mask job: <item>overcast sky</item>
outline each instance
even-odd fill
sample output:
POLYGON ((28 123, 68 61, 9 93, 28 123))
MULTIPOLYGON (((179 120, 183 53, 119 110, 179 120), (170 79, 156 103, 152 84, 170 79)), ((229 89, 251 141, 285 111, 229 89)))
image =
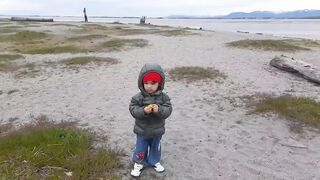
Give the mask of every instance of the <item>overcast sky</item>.
POLYGON ((87 9, 87 14, 90 16, 143 16, 143 15, 151 17, 174 15, 225 15, 232 12, 237 12, 239 11, 248 12, 260 10, 275 11, 288 11, 306 9, 320 9, 320 0, 0 0, 0 15, 77 15, 82 16, 82 11, 85 6, 87 9))

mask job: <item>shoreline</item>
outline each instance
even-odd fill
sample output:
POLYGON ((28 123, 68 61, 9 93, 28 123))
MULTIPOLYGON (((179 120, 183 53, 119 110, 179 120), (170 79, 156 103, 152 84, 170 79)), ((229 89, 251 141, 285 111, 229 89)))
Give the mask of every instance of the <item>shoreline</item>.
MULTIPOLYGON (((13 74, 0 72, 0 109, 0 121, 8 122, 13 119, 16 124, 27 123, 31 117, 43 114, 56 121, 67 120, 77 120, 81 126, 90 128, 109 137, 107 144, 123 150, 123 179, 130 179, 130 156, 135 144, 135 134, 132 132, 134 121, 128 110, 130 98, 138 92, 137 80, 141 67, 146 63, 154 62, 160 64, 167 71, 176 67, 191 66, 210 67, 218 70, 226 75, 227 79, 194 82, 174 81, 168 76, 164 91, 172 98, 173 113, 166 121, 166 132, 162 141, 162 163, 167 170, 162 174, 156 174, 152 168, 144 170, 141 175, 141 179, 149 179, 155 177, 162 179, 269 179, 319 179, 320 139, 319 134, 308 129, 302 134, 296 134, 290 131, 290 122, 272 113, 266 115, 250 114, 250 109, 241 98, 258 94, 268 94, 274 96, 288 95, 311 98, 320 102, 320 88, 301 78, 272 67, 268 64, 274 56, 284 54, 320 66, 319 57, 320 48, 315 48, 309 51, 286 52, 266 51, 259 49, 244 49, 225 46, 226 43, 250 38, 254 40, 271 38, 271 36, 226 32, 189 30, 197 34, 188 35, 166 36, 160 33, 145 33, 129 35, 118 34, 113 31, 102 32, 100 35, 109 35, 104 38, 143 39, 150 45, 141 47, 132 47, 118 51, 105 50, 96 52, 50 54, 29 54, 24 58, 16 61, 39 62, 59 62, 72 57, 85 56, 107 57, 117 59, 120 63, 99 65, 90 64, 73 69, 57 66, 43 66, 38 76, 16 79, 13 74)), ((68 25, 50 26, 55 23, 39 23, 40 26, 24 28, 66 37, 75 37, 73 29, 80 28, 69 25, 85 23, 62 23, 68 25)), ((127 28, 149 30, 153 28, 130 25, 123 25, 127 28)), ((122 25, 115 24, 96 23, 114 29, 122 25)), ((102 42, 99 35, 96 39, 90 39, 88 44, 102 42)), ((88 35, 97 35, 97 30, 93 29, 88 35)))
MULTIPOLYGON (((296 21, 291 19, 279 20, 259 19, 255 20, 231 19, 212 20, 200 19, 154 19, 150 18, 149 21, 147 18, 147 23, 151 22, 150 23, 154 25, 160 25, 173 27, 178 28, 188 28, 197 29, 202 28, 202 30, 216 31, 225 32, 238 32, 236 31, 244 32, 248 32, 252 34, 257 34, 261 33, 278 37, 289 38, 300 38, 314 40, 320 40, 319 33, 314 33, 317 31, 308 31, 312 34, 307 34, 301 30, 300 25, 301 27, 300 21, 301 23, 305 22, 308 27, 312 21, 320 22, 320 18, 319 20, 310 19, 312 20, 299 19, 296 21), (250 30, 251 23, 255 23, 260 28, 263 26, 267 27, 271 25, 270 29, 275 28, 276 31, 280 30, 276 26, 272 27, 272 22, 279 22, 279 25, 281 25, 281 21, 288 22, 287 25, 292 26, 292 22, 298 23, 294 26, 297 28, 298 34, 290 31, 286 33, 282 32, 274 32, 266 31, 262 28, 261 30, 257 29, 250 30), (223 28, 216 28, 221 26, 226 26, 223 28), (234 25, 230 26, 230 22, 232 24, 237 23, 234 25), (211 20, 211 24, 207 23, 211 20), (235 27, 239 25, 239 28, 235 27), (226 30, 230 28, 230 30, 226 30), (247 23, 247 25, 244 24, 247 23)), ((102 18, 96 17, 98 18, 91 18, 92 23, 112 23, 117 22, 127 24, 133 23, 138 24, 139 22, 139 18, 102 18)), ((54 18, 55 22, 64 22, 71 23, 82 22, 82 16, 59 17, 51 16, 29 16, 38 18, 45 17, 50 17, 54 18)), ((12 18, 9 15, 8 18, 12 18)), ((281 26, 284 28, 287 26, 281 26)), ((294 27, 290 28, 294 30, 294 27)), ((28 15, 24 17, 29 17, 28 15)))

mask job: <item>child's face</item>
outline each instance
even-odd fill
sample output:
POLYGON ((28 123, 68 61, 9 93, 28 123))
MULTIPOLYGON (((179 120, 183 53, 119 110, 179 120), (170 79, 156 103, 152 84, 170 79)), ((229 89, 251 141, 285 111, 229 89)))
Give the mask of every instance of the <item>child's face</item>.
POLYGON ((158 90, 159 84, 158 82, 149 81, 144 83, 144 88, 146 92, 150 94, 154 93, 158 90))

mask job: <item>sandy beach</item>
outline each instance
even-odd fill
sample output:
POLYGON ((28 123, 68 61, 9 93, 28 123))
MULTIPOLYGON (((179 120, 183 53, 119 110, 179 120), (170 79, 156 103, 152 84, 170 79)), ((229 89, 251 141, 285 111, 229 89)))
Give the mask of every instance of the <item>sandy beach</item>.
MULTIPOLYGON (((140 179, 194 180, 232 179, 320 179, 320 137, 316 130, 306 127, 302 135, 290 131, 290 122, 273 114, 251 114, 242 97, 263 94, 278 96, 289 94, 294 96, 311 98, 320 101, 320 87, 301 78, 275 68, 268 65, 271 59, 282 54, 299 59, 320 67, 320 47, 313 47, 311 51, 283 52, 234 48, 226 46, 228 42, 246 39, 281 39, 281 37, 251 34, 192 30, 187 30, 194 34, 179 36, 165 36, 158 34, 135 34, 124 37, 128 39, 143 39, 148 41, 149 45, 141 48, 132 47, 119 51, 49 54, 24 54, 23 62, 56 62, 70 57, 87 56, 110 57, 120 61, 116 64, 107 64, 99 65, 91 64, 76 69, 44 67, 35 77, 16 78, 13 73, 0 72, 0 121, 5 122, 12 121, 17 124, 27 123, 31 118, 43 114, 54 120, 78 121, 82 127, 88 127, 109 137, 107 144, 123 150, 124 154, 122 160, 125 166, 121 174, 123 179, 131 179, 130 174, 131 164, 130 157, 135 144, 135 135, 133 131, 134 120, 129 113, 128 107, 131 97, 138 92, 137 80, 140 69, 145 63, 158 63, 167 71, 176 67, 189 66, 211 67, 227 75, 226 79, 209 80, 193 82, 173 81, 168 74, 164 91, 170 96, 173 107, 173 113, 166 121, 166 132, 162 140, 162 164, 166 169, 165 173, 157 174, 152 168, 144 169, 140 179)), ((51 26, 47 23, 40 23, 35 27, 26 27, 27 30, 43 32, 67 36, 71 27, 63 26, 51 26)), ((120 26, 122 25, 99 23, 103 26, 120 26)), ((124 25, 130 28, 143 28, 133 25, 124 25)), ((0 53, 10 53, 2 48, 0 53)), ((68 23, 77 26, 82 23, 68 23)))

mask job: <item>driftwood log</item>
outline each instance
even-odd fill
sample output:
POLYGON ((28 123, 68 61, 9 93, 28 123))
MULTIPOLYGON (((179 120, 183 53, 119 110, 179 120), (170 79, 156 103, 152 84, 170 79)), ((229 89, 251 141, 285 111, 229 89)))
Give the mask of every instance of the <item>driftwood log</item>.
POLYGON ((17 17, 11 17, 11 21, 25 21, 40 22, 52 22, 55 21, 51 18, 31 18, 17 17))
POLYGON ((313 65, 300 60, 295 60, 297 59, 287 57, 282 55, 282 56, 279 57, 277 56, 270 61, 270 65, 285 71, 293 73, 306 79, 309 81, 319 84, 320 84, 320 68, 313 65))

